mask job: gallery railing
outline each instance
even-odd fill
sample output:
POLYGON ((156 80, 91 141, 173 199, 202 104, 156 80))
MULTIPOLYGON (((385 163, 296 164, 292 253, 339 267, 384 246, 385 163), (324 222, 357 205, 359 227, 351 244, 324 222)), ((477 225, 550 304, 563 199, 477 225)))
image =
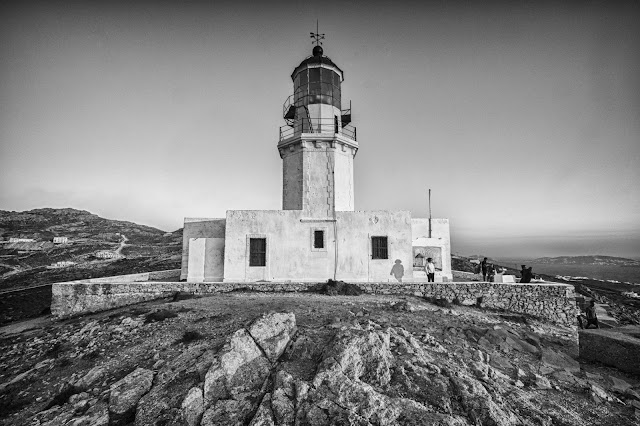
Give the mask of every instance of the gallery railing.
POLYGON ((300 119, 292 120, 291 124, 279 127, 279 142, 302 133, 331 134, 340 134, 355 141, 357 140, 356 127, 349 125, 342 127, 337 120, 330 118, 310 118, 306 117, 300 119))

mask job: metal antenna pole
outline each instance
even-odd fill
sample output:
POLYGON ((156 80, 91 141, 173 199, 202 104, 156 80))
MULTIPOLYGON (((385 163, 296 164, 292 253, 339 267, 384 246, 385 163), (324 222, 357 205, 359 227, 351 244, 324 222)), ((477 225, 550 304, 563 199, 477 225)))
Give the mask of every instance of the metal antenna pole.
POLYGON ((432 238, 432 223, 431 204, 431 189, 428 190, 428 194, 429 214, 429 230, 428 237, 431 238, 432 238))
POLYGON ((322 45, 322 41, 325 37, 325 33, 320 34, 319 31, 319 22, 317 19, 316 31, 315 33, 311 32, 310 31, 310 36, 314 41, 316 45, 317 46, 322 45))

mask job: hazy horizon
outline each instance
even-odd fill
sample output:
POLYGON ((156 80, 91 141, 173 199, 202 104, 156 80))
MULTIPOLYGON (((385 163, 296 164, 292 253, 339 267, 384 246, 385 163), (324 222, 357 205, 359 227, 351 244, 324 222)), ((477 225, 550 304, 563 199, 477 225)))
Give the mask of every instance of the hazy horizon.
POLYGON ((111 219, 126 220, 170 231, 181 228, 184 217, 224 217, 227 210, 275 210, 281 208, 282 165, 276 147, 283 103, 292 92, 291 72, 312 50, 309 34, 319 19, 326 54, 344 70, 343 103, 351 102, 360 148, 354 161, 356 210, 408 210, 416 217, 428 217, 427 192, 431 187, 433 217, 449 218, 453 253, 529 257, 599 254, 640 259, 640 39, 638 2, 555 3, 371 2, 364 8, 355 2, 289 3, 197 2, 115 2, 103 3, 3 2, 0 11, 0 209, 20 211, 43 207, 74 207, 111 219))

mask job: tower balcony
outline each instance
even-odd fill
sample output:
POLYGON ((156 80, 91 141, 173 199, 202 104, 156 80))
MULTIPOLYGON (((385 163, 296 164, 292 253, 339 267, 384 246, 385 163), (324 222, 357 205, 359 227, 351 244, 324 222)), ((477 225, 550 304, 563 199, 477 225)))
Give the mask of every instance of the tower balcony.
POLYGON ((343 122, 340 124, 337 119, 327 118, 306 118, 293 119, 286 125, 280 127, 279 132, 279 141, 280 143, 290 138, 304 134, 316 134, 331 135, 335 134, 357 141, 356 127, 343 122))

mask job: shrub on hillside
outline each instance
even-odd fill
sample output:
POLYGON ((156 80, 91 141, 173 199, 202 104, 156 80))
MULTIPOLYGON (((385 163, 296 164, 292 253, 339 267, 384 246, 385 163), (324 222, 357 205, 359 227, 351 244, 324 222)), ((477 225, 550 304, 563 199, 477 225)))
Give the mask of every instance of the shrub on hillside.
POLYGON ((333 296, 338 295, 351 295, 356 296, 360 295, 365 292, 361 288, 354 284, 346 283, 342 281, 337 281, 330 279, 325 283, 320 283, 314 286, 309 288, 309 291, 317 293, 322 294, 333 296))

